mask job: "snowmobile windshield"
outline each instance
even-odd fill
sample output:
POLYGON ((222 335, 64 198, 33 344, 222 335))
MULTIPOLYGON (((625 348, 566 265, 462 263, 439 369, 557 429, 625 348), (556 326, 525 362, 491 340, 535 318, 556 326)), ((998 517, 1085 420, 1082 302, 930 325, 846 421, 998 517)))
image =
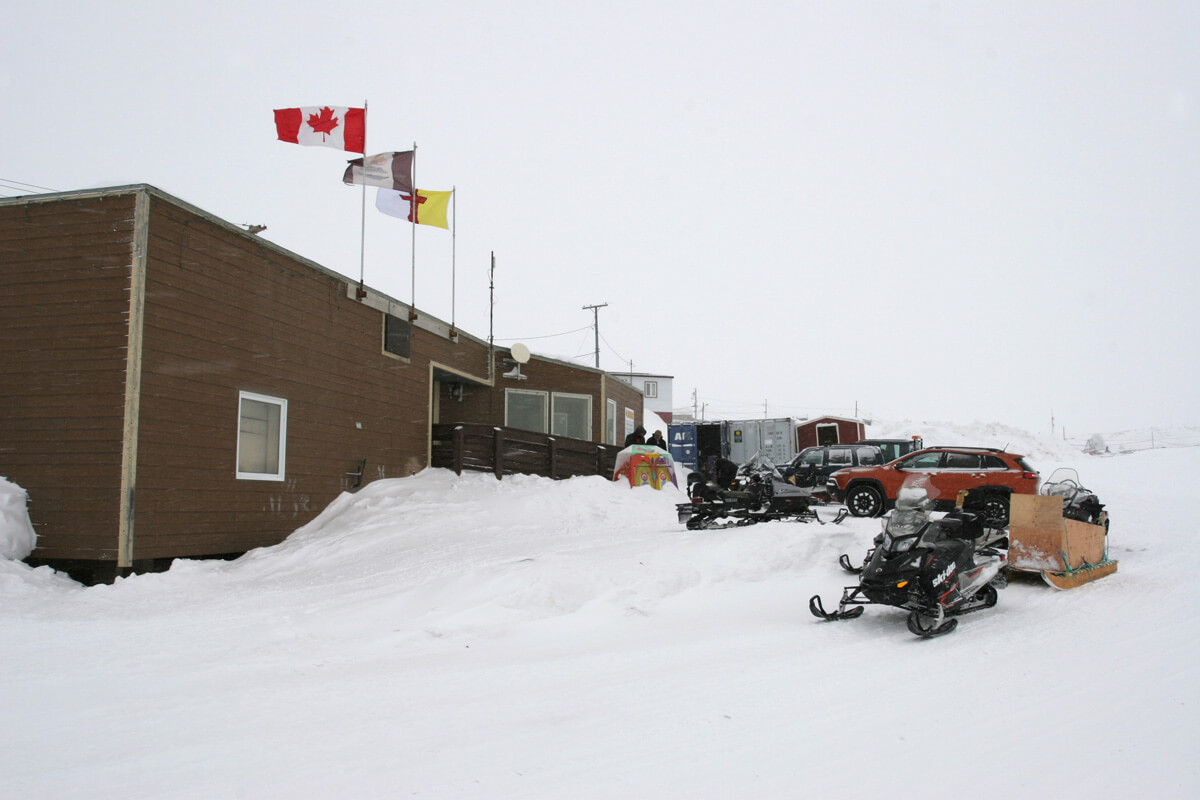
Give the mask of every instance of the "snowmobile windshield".
POLYGON ((1080 485, 1080 480, 1077 471, 1073 468, 1057 468, 1044 483, 1047 485, 1069 481, 1073 482, 1077 485, 1080 485))
POLYGON ((894 539, 917 535, 929 519, 929 513, 922 508, 908 509, 901 509, 897 508, 890 516, 885 531, 894 539))
POLYGON ((917 511, 927 514, 933 509, 933 502, 927 485, 928 481, 927 476, 917 476, 919 477, 906 484, 899 490, 895 506, 897 512, 904 511, 917 511))
POLYGON ((886 550, 893 552, 904 552, 912 548, 929 519, 929 512, 924 506, 920 507, 894 510, 889 517, 884 532, 884 546, 886 550))
POLYGON ((1077 471, 1072 468, 1058 468, 1041 487, 1041 494, 1049 496, 1058 496, 1069 499, 1079 492, 1082 488, 1077 471))

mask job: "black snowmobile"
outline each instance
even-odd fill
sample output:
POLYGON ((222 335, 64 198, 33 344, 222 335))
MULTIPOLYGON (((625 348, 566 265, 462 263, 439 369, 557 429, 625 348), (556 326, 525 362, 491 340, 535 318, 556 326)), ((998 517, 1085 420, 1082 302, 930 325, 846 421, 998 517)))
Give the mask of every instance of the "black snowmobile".
POLYGON ((1043 483, 1040 493, 1044 495, 1063 497, 1063 518, 1104 526, 1107 532, 1109 525, 1108 513, 1104 511, 1105 507, 1096 494, 1082 486, 1077 471, 1072 468, 1059 468, 1043 483))
POLYGON ((997 529, 985 527, 981 514, 957 509, 938 520, 931 519, 932 502, 923 490, 904 490, 861 570, 853 569, 844 555, 841 562, 844 567, 860 573, 860 584, 845 589, 837 611, 827 613, 818 594, 809 601, 810 612, 824 620, 852 619, 862 615, 867 604, 882 604, 908 609, 907 628, 917 636, 930 637, 947 634, 957 627, 957 619, 947 618, 996 605, 999 589, 1007 585, 1005 539, 997 537, 997 529))
MULTIPOLYGON (((812 507, 819 504, 812 489, 800 488, 784 481, 773 464, 754 461, 739 469, 731 462, 720 458, 706 472, 691 472, 687 479, 687 490, 690 502, 677 505, 678 518, 689 530, 705 530, 749 525, 764 521, 781 520, 825 523, 812 507)), ((841 508, 831 523, 840 523, 848 513, 841 508)))

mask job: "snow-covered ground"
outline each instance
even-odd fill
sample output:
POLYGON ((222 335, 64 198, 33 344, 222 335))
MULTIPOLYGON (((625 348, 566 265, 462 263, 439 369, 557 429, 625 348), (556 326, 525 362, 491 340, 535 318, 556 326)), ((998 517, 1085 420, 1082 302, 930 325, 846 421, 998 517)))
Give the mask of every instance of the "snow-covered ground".
POLYGON ((984 797, 1194 798, 1200 795, 1200 690, 1195 676, 1200 628, 1195 572, 1200 547, 1190 494, 1200 479, 1200 448, 1149 451, 1113 458, 1088 458, 1069 447, 996 426, 944 426, 905 422, 869 430, 871 436, 922 434, 928 444, 992 444, 1027 453, 1045 477, 1059 465, 1072 465, 1110 507, 1117 574, 1067 593, 1030 581, 1013 581, 994 609, 966 616, 951 636, 921 641, 906 630, 902 611, 871 606, 858 621, 820 623, 805 607, 814 592, 833 604, 849 578, 836 563, 840 552, 862 557, 880 521, 851 519, 839 526, 773 523, 720 531, 688 532, 675 519, 676 490, 632 489, 594 477, 563 481, 430 470, 408 479, 378 481, 340 499, 286 542, 230 562, 178 561, 170 571, 85 589, 46 569, 0 559, 0 796, 27 798, 324 798, 429 797, 503 798, 984 797))

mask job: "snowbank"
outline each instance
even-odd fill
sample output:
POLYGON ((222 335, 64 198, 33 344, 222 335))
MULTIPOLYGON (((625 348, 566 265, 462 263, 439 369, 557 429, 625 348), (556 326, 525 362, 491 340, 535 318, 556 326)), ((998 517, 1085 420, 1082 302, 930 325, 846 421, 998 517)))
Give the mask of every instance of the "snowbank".
MULTIPOLYGON (((850 519, 839 526, 774 522, 716 531, 687 531, 675 518, 676 489, 635 489, 594 476, 564 480, 427 470, 411 478, 377 481, 340 498, 286 541, 231 562, 178 561, 171 570, 88 588, 45 580, 22 564, 0 562, 0 720, 0 772, 12 797, 296 798, 421 796, 474 798, 745 797, 937 796, 941 787, 968 787, 974 797, 1051 796, 1192 798, 1200 795, 1193 745, 1200 733, 1200 688, 1189 666, 1200 656, 1200 600, 1193 587, 1200 540, 1192 534, 1190 487, 1200 481, 1200 447, 1104 459, 1071 453, 1082 478, 1109 506, 1117 574, 1070 592, 1056 592, 1038 582, 1014 579, 993 609, 968 615, 950 637, 922 642, 907 632, 902 611, 874 607, 854 622, 820 623, 805 608, 813 593, 833 604, 850 578, 836 563, 841 552, 861 559, 879 528, 879 520, 850 519)), ((902 425, 932 443, 1009 444, 1049 473, 1057 447, 993 427, 902 425)))
POLYGON ((36 542, 36 535, 29 518, 27 510, 27 492, 22 488, 0 476, 0 558, 17 561, 26 558, 34 549, 36 542))

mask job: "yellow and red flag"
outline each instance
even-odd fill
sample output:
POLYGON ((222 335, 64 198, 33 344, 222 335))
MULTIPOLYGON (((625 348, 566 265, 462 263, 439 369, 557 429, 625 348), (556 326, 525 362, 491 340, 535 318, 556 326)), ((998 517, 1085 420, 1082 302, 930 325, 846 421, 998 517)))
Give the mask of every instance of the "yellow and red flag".
POLYGON ((379 211, 388 215, 425 225, 429 225, 449 229, 447 213, 453 191, 439 191, 417 190, 415 201, 411 193, 382 189, 377 192, 376 206, 379 211))

